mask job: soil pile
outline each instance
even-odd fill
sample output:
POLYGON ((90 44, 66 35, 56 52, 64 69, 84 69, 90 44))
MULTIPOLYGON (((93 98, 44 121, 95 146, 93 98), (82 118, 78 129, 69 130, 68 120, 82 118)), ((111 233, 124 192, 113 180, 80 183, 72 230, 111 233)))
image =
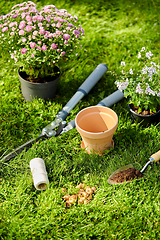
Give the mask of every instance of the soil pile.
POLYGON ((121 171, 112 176, 110 179, 111 180, 117 183, 121 183, 125 181, 130 181, 136 178, 137 179, 142 178, 143 176, 143 175, 140 171, 140 170, 133 168, 129 168, 129 169, 121 171))

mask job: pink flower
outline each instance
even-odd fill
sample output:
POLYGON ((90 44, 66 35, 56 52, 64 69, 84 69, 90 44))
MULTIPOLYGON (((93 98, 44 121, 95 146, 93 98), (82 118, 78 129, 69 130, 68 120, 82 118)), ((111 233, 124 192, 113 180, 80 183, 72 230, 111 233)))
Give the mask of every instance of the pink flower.
POLYGON ((11 55, 11 59, 14 59, 14 54, 9 54, 11 55))
POLYGON ((49 33, 48 36, 48 38, 50 38, 54 36, 53 33, 49 33))
POLYGON ((24 29, 25 25, 25 23, 20 23, 19 25, 19 29, 24 29))
POLYGON ((70 35, 68 34, 64 34, 63 37, 66 41, 67 40, 70 38, 70 35))
POLYGON ((22 38, 22 42, 25 43, 27 41, 26 38, 22 38))
POLYGON ((20 24, 24 24, 24 26, 26 22, 24 20, 20 22, 20 24))
MULTIPOLYGON (((60 17, 58 17, 58 21, 61 22, 65 22, 63 21, 65 20, 60 17)), ((61 14, 60 13, 60 15, 61 15, 61 14)))
POLYGON ((41 35, 45 34, 45 30, 42 28, 40 28, 39 33, 41 35))
POLYGON ((52 10, 48 9, 44 9, 45 14, 46 13, 48 13, 52 10))
POLYGON ((13 27, 16 23, 17 22, 11 22, 9 25, 9 27, 13 27))
POLYGON ((41 47, 37 45, 36 48, 41 51, 41 47))
POLYGON ((27 50, 26 48, 22 48, 21 51, 22 54, 24 54, 28 51, 27 50))
POLYGON ((43 45, 42 48, 43 51, 47 50, 47 46, 45 45, 43 45))
POLYGON ((36 44, 35 42, 30 42, 30 46, 31 48, 35 48, 36 44))
POLYGON ((41 45, 43 43, 40 41, 38 41, 38 44, 41 45))
POLYGON ((57 35, 61 35, 63 33, 61 31, 57 30, 56 33, 57 35))
POLYGON ((34 31, 33 34, 35 37, 38 33, 38 31, 34 31))
POLYGON ((27 15, 26 18, 27 21, 31 21, 32 19, 30 15, 27 15))
POLYGON ((80 32, 78 30, 74 30, 73 33, 73 34, 78 35, 80 35, 80 32))
POLYGON ((46 16, 45 20, 49 22, 51 21, 50 18, 51 20, 51 16, 48 17, 46 16))
POLYGON ((19 33, 19 35, 24 35, 25 31, 24 33, 24 30, 20 30, 19 33))
POLYGON ((11 32, 10 35, 13 36, 14 34, 14 32, 11 32))
MULTIPOLYGON (((28 25, 32 25, 32 21, 30 21, 29 20, 28 25)), ((31 26, 35 29, 37 28, 35 26, 31 26)))
POLYGON ((29 5, 26 6, 19 9, 20 11, 24 11, 24 12, 29 9, 29 5))
POLYGON ((10 9, 13 9, 17 7, 20 7, 20 4, 17 4, 10 9))
POLYGON ((17 18, 18 15, 16 14, 11 17, 13 18, 17 18))
POLYGON ((8 27, 4 27, 2 30, 2 32, 4 32, 8 30, 8 27))
POLYGON ((32 26, 27 25, 25 29, 28 33, 29 32, 32 30, 32 26))
POLYGON ((37 18, 38 21, 43 21, 44 18, 42 17, 44 16, 38 15, 37 18))
POLYGON ((69 23, 66 24, 70 27, 73 27, 73 24, 69 23))
POLYGON ((33 22, 36 22, 37 18, 37 16, 33 16, 32 19, 33 22))
POLYGON ((33 54, 31 54, 31 57, 34 58, 36 56, 33 54))
POLYGON ((38 27, 42 27, 42 23, 38 23, 38 27))
POLYGON ((79 29, 83 34, 84 32, 84 31, 82 27, 80 25, 79 29))
POLYGON ((61 23, 59 21, 56 25, 57 28, 61 27, 61 23))
POLYGON ((22 20, 24 18, 26 14, 24 12, 21 14, 22 20))
POLYGON ((28 1, 29 4, 35 7, 37 7, 37 5, 31 1, 28 1))
POLYGON ((60 54, 63 56, 66 54, 64 51, 60 54))
POLYGON ((51 49, 57 49, 57 45, 54 43, 52 44, 51 45, 51 49))

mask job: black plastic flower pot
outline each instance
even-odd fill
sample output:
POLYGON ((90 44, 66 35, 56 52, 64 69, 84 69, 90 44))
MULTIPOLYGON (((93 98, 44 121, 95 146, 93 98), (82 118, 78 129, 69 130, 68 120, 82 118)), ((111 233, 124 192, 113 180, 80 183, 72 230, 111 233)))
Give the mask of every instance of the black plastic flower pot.
POLYGON ((61 72, 59 68, 57 67, 56 66, 53 70, 57 72, 56 76, 52 77, 48 77, 51 79, 46 79, 46 82, 42 83, 39 83, 31 82, 27 80, 26 79, 27 76, 25 72, 18 70, 19 79, 21 83, 21 88, 22 94, 25 100, 28 101, 32 101, 35 97, 36 99, 41 98, 45 100, 49 99, 53 99, 56 93, 57 85, 58 82, 61 75, 61 72))
POLYGON ((141 124, 141 125, 145 127, 150 125, 153 124, 157 124, 160 120, 160 110, 155 113, 156 114, 148 115, 141 115, 137 113, 131 108, 131 104, 128 104, 128 105, 131 115, 132 120, 136 122, 141 124))

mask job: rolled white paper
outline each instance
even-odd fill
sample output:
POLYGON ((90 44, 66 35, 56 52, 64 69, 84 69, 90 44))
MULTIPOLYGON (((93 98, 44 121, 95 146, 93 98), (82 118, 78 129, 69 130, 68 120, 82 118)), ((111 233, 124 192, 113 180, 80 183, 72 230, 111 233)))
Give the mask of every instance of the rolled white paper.
POLYGON ((30 161, 30 166, 33 180, 35 188, 38 190, 45 190, 46 188, 49 184, 49 182, 46 170, 45 164, 43 160, 44 159, 39 158, 35 158, 30 161))

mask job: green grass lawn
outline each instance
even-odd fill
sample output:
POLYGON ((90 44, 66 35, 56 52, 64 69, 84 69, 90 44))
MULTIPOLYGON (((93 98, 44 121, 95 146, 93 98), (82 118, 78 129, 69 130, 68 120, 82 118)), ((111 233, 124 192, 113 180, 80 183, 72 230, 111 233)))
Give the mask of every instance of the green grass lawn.
MULTIPOLYGON (((24 151, 18 156, 8 162, 0 163, 0 239, 65 239, 70 240, 85 239, 89 240, 98 239, 136 239, 155 240, 159 239, 160 225, 160 178, 159 163, 150 165, 141 180, 131 182, 126 184, 113 186, 108 184, 107 180, 111 173, 120 167, 132 162, 136 168, 141 169, 152 154, 160 149, 160 124, 150 126, 145 128, 132 122, 130 116, 127 105, 127 101, 124 99, 111 107, 119 117, 118 127, 113 138, 115 146, 110 152, 101 156, 93 154, 89 155, 80 147, 81 138, 76 128, 60 136, 41 141, 26 152, 24 151), (82 181, 91 187, 96 186, 97 189, 90 203, 83 205, 73 205, 70 209, 65 208, 62 189, 64 186, 70 194, 74 192, 74 187, 82 181), (30 160, 36 157, 44 158, 50 184, 48 189, 44 191, 38 191, 34 188, 29 165, 30 160)), ((10 62, 7 53, 3 52, 3 45, 0 46, 0 92, 1 96, 0 105, 0 156, 7 154, 15 148, 40 134, 42 129, 53 120, 58 112, 70 99, 82 83, 100 63, 104 63, 108 66, 108 70, 101 79, 85 98, 79 102, 67 117, 67 121, 72 120, 81 109, 95 104, 116 90, 114 82, 116 78, 112 73, 116 71, 118 76, 120 63, 123 60, 132 67, 135 61, 138 51, 143 47, 149 47, 156 57, 160 57, 160 7, 159 0, 139 0, 132 1, 110 0, 81 0, 77 1, 65 0, 54 1, 50 0, 44 1, 34 1, 39 7, 49 4, 53 4, 58 8, 65 8, 69 13, 77 15, 85 32, 81 54, 60 66, 63 74, 58 84, 57 95, 55 99, 47 101, 36 99, 32 102, 24 102, 22 95, 16 66, 10 62)), ((0 1, 0 16, 9 13, 12 6, 24 1, 0 1)))

